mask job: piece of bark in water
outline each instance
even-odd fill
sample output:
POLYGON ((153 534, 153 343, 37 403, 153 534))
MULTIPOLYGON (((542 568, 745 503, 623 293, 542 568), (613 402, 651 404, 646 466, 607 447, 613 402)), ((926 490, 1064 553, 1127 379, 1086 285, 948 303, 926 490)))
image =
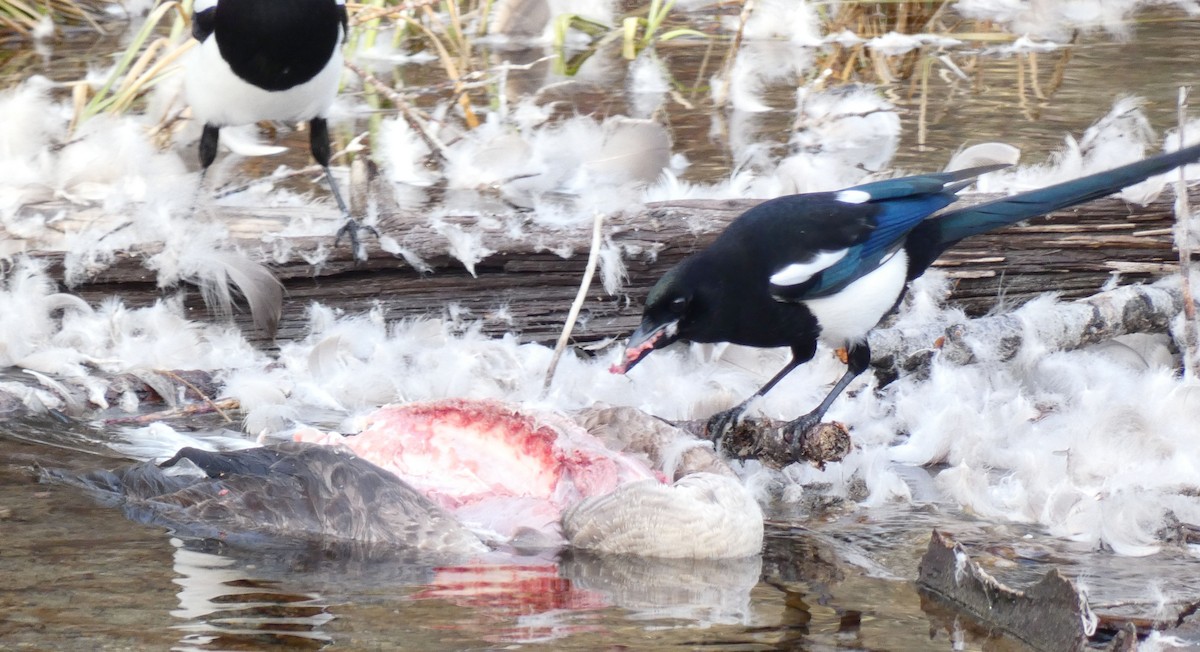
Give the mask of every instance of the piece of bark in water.
MULTIPOLYGON (((827 462, 841 461, 851 450, 851 440, 848 432, 842 424, 835 422, 818 423, 806 432, 798 450, 794 450, 789 439, 782 434, 781 428, 788 423, 767 419, 747 419, 738 422, 721 440, 721 452, 728 456, 739 459, 757 459, 769 468, 782 468, 794 462, 807 461, 822 469, 827 462)), ((707 420, 694 420, 675 424, 702 439, 712 439, 707 433, 707 420)))
POLYGON ((1035 649, 1050 652, 1071 652, 1084 649, 1095 629, 1096 619, 1082 593, 1055 568, 1038 582, 1024 591, 1013 589, 999 582, 968 557, 965 548, 935 530, 926 553, 919 564, 918 586, 938 602, 983 623, 987 629, 998 629, 1035 649))

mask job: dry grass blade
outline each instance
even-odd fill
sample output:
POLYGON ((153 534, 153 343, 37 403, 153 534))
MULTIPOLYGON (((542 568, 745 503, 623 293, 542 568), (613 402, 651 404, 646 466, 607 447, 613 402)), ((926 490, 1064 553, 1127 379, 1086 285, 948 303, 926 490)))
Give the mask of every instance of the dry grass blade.
POLYGON ((104 6, 117 4, 111 0, 44 0, 32 4, 19 0, 0 0, 0 27, 12 30, 26 37, 32 37, 39 24, 47 15, 54 24, 87 24, 99 32, 105 32, 98 21, 106 15, 104 6))
POLYGON ((594 217, 592 239, 587 264, 576 296, 571 306, 562 331, 557 341, 543 384, 543 393, 548 392, 554 377, 557 366, 563 352, 569 340, 580 311, 587 297, 599 260, 600 249, 603 241, 603 234, 604 214, 598 211, 594 217))
MULTIPOLYGON (((1190 207, 1187 187, 1186 166, 1181 166, 1178 171, 1178 177, 1175 187, 1176 195, 1175 210, 1177 222, 1175 240, 1179 255, 1184 320, 1183 327, 1183 367, 1185 378, 1195 379, 1200 358, 1200 344, 1197 340, 1196 307, 1191 283, 1193 267, 1192 255, 1194 249, 1192 239, 1193 218, 1190 207)), ((1185 146, 1189 88, 1180 86, 1177 103, 1177 113, 1180 149, 1185 146)))
POLYGON ((189 19, 180 2, 173 0, 156 7, 124 52, 102 87, 82 108, 73 119, 72 124, 76 125, 103 111, 120 112, 128 109, 136 97, 150 88, 166 71, 167 67, 176 61, 183 52, 195 44, 190 39, 172 48, 172 40, 180 37, 189 19), (175 20, 171 30, 172 37, 149 40, 157 26, 174 11, 175 20), (160 59, 158 53, 164 53, 160 59))

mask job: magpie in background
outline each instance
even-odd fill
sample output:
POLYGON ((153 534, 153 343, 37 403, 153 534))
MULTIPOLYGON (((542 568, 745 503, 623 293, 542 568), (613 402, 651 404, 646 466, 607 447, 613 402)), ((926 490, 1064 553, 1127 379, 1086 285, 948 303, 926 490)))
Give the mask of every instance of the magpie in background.
POLYGON ((337 232, 335 244, 347 235, 356 258, 361 260, 358 229, 376 230, 361 226, 350 214, 329 169, 331 149, 326 116, 335 98, 343 66, 342 46, 346 37, 348 19, 344 0, 195 0, 192 33, 199 46, 188 61, 185 78, 185 92, 195 118, 204 124, 199 146, 199 156, 202 167, 201 181, 216 157, 220 128, 269 120, 309 122, 311 154, 324 170, 329 187, 347 222, 337 232))
POLYGON ((649 292, 640 325, 632 335, 621 363, 612 367, 614 373, 625 373, 654 350, 680 340, 709 343, 726 342, 757 347, 791 347, 792 360, 746 401, 709 419, 708 435, 717 440, 737 421, 752 400, 763 395, 798 366, 814 358, 818 340, 847 350, 847 370, 817 407, 783 427, 797 448, 808 430, 818 422, 849 383, 869 366, 871 355, 865 336, 898 304, 909 282, 921 275, 942 252, 962 239, 1113 193, 1155 175, 1200 160, 1200 144, 1083 178, 930 217, 957 200, 957 192, 970 184, 975 176, 1007 166, 999 165, 877 181, 838 191, 785 196, 767 201, 739 215, 709 247, 690 256, 668 271, 649 292))

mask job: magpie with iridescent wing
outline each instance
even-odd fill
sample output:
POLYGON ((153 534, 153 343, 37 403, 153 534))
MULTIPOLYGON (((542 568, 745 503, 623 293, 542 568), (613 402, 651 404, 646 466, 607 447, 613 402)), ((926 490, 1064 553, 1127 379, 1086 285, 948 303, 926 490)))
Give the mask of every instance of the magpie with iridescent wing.
POLYGON ((992 166, 876 181, 839 191, 785 196, 764 202, 738 216, 709 247, 690 256, 668 271, 648 293, 641 323, 629 340, 622 362, 613 366, 613 373, 626 373, 654 350, 680 340, 706 343, 727 342, 756 347, 791 347, 791 361, 746 401, 709 419, 708 434, 717 440, 738 420, 752 400, 763 395, 798 366, 814 358, 818 341, 847 350, 847 370, 817 407, 783 427, 795 450, 850 382, 867 368, 872 357, 865 337, 900 301, 909 282, 923 274, 939 255, 960 240, 1113 193, 1153 176, 1200 159, 1200 144, 1079 179, 936 215, 958 199, 957 194, 979 175, 1006 166, 992 166))
POLYGON ((347 235, 356 258, 361 259, 358 230, 375 231, 352 218, 329 169, 331 149, 326 117, 337 94, 343 63, 342 47, 346 35, 348 18, 344 0, 195 0, 192 33, 199 45, 191 54, 186 66, 185 93, 194 118, 204 124, 198 150, 202 171, 201 181, 216 157, 220 128, 270 120, 309 123, 310 152, 324 170, 331 192, 346 221, 337 234, 335 242, 347 235))

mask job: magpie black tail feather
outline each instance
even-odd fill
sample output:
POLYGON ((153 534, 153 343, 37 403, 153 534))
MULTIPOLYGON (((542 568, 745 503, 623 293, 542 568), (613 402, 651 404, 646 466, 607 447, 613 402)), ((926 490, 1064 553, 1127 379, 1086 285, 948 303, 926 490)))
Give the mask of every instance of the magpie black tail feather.
POLYGON ((962 239, 987 232, 1011 224, 1112 194, 1151 177, 1200 160, 1200 145, 1194 145, 1171 153, 1156 156, 1123 166, 1070 181, 953 211, 925 221, 910 233, 906 246, 910 259, 910 279, 920 275, 942 252, 962 239))

